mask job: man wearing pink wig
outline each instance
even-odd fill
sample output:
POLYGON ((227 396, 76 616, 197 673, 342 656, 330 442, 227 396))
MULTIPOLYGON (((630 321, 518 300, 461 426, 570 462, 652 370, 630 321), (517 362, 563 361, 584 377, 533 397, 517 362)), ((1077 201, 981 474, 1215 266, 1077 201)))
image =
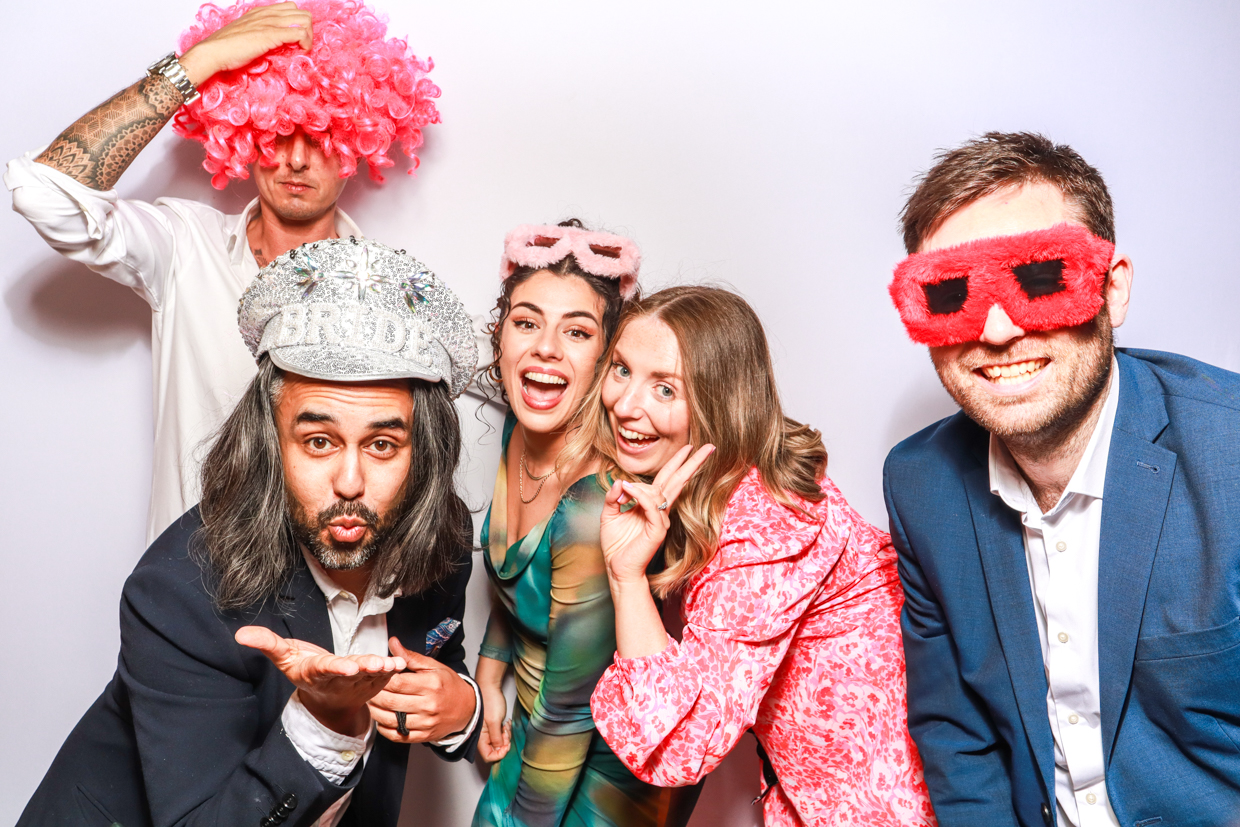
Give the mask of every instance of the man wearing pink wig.
POLYGON ((432 65, 413 56, 404 40, 386 37, 386 22, 358 0, 305 0, 270 4, 252 0, 224 8, 206 3, 174 52, 152 64, 145 77, 74 122, 47 147, 10 161, 5 178, 15 207, 56 251, 136 291, 152 307, 155 449, 147 541, 151 541, 198 500, 197 478, 203 442, 214 433, 256 372, 253 361, 233 333, 239 297, 263 265, 305 242, 362 234, 336 203, 359 158, 366 160, 373 179, 382 180, 378 169, 394 165, 386 153, 395 140, 416 165, 422 127, 440 120, 433 101, 440 91, 426 76, 432 65), (258 195, 239 215, 227 215, 196 201, 163 197, 151 203, 120 199, 112 187, 136 156, 172 118, 176 132, 205 145, 205 167, 217 189, 253 173, 258 195))

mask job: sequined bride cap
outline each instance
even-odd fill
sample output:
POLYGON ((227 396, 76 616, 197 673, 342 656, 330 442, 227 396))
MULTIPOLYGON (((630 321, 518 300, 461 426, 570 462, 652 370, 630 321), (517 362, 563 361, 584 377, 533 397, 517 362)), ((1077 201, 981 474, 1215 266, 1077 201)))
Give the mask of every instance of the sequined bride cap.
POLYGON ((244 341, 256 359, 266 352, 278 367, 303 376, 331 381, 352 382, 404 378, 447 382, 453 398, 466 390, 478 361, 471 319, 454 293, 431 270, 408 254, 372 240, 352 238, 312 242, 289 251, 263 268, 241 298, 237 317, 244 341))

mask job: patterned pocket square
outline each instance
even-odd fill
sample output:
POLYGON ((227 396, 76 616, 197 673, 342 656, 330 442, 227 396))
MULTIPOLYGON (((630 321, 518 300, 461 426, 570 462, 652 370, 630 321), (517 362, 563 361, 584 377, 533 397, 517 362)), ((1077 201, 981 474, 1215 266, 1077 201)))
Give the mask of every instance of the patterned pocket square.
POLYGON ((433 629, 426 634, 425 655, 433 658, 461 625, 461 621, 451 618, 447 618, 441 622, 433 629))

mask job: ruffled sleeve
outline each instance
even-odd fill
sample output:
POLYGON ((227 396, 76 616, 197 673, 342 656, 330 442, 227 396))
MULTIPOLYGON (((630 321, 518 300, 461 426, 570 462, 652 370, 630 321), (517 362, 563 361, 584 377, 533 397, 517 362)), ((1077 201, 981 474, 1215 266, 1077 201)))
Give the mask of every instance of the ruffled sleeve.
POLYGON ((686 622, 682 641, 671 641, 661 653, 643 658, 616 658, 593 693, 592 708, 596 725, 611 748, 640 779, 665 787, 692 784, 714 769, 750 727, 803 618, 849 542, 854 524, 851 515, 823 504, 807 504, 808 516, 778 504, 763 488, 756 471, 751 471, 730 498, 717 554, 687 589, 684 610, 686 622))

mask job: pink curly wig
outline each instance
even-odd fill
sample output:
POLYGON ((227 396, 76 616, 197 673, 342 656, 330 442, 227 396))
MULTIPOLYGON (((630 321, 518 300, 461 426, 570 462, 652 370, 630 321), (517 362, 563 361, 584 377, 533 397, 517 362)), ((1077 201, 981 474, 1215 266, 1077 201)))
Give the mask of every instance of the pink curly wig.
MULTIPOLYGON (((218 73, 200 86, 201 98, 178 111, 173 124, 177 134, 203 143, 206 155, 203 164, 217 190, 225 188, 229 178, 248 179, 248 165, 256 161, 273 166, 276 137, 291 135, 298 126, 327 154, 339 156, 342 177, 354 175, 359 157, 366 159, 372 179, 383 182, 379 169, 394 165, 387 152, 394 140, 412 161, 411 175, 419 163, 415 151, 422 143, 422 128, 441 120, 433 101, 441 90, 425 76, 434 63, 412 55, 404 39, 385 38, 388 21, 358 0, 299 0, 298 7, 312 14, 313 46, 308 54, 295 44, 278 48, 240 69, 218 73)), ((276 0, 249 0, 223 9, 209 2, 200 8, 195 23, 179 40, 180 54, 251 9, 276 0)))

